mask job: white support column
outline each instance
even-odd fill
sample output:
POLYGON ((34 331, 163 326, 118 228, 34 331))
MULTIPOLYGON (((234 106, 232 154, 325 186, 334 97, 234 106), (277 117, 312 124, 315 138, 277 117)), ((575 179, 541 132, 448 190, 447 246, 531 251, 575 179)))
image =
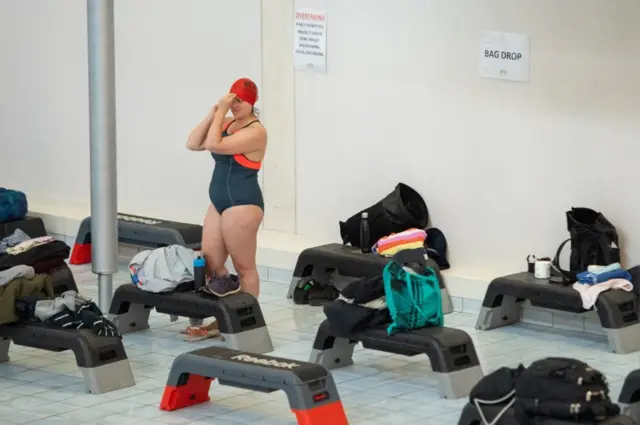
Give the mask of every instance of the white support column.
POLYGON ((294 0, 262 0, 262 84, 261 91, 262 119, 268 131, 269 139, 263 170, 263 189, 265 200, 265 210, 264 229, 296 234, 296 160, 295 137, 295 75, 293 63, 293 24, 294 0))

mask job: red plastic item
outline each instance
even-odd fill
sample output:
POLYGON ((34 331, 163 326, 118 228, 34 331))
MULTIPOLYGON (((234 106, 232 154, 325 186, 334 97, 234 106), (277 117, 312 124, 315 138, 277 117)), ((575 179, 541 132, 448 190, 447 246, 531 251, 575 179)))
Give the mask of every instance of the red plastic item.
POLYGON ((211 384, 213 379, 191 374, 185 384, 177 387, 170 386, 166 386, 164 392, 160 405, 160 409, 166 411, 172 411, 188 407, 210 401, 209 393, 211 384))
POLYGON ((75 243, 69 261, 70 264, 74 265, 78 265, 87 264, 91 263, 91 244, 83 244, 75 243))
POLYGON ((342 403, 339 400, 334 402, 310 409, 306 410, 292 410, 296 417, 299 425, 348 425, 348 420, 344 411, 342 403))

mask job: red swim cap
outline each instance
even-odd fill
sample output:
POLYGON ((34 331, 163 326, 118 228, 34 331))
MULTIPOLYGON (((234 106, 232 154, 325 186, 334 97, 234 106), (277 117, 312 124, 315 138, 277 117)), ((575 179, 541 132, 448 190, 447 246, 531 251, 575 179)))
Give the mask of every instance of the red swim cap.
POLYGON ((234 82, 230 89, 230 93, 234 93, 240 99, 254 106, 258 98, 258 90, 256 85, 253 81, 248 78, 242 78, 234 82))

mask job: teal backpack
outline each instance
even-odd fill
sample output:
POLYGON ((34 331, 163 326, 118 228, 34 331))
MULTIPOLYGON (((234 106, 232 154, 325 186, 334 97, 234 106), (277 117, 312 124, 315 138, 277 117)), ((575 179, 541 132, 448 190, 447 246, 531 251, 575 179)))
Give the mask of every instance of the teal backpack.
POLYGON ((383 281, 386 300, 392 321, 387 330, 388 334, 392 335, 397 332, 432 326, 444 326, 440 286, 435 271, 426 265, 424 248, 413 250, 403 250, 396 254, 383 270, 383 281))

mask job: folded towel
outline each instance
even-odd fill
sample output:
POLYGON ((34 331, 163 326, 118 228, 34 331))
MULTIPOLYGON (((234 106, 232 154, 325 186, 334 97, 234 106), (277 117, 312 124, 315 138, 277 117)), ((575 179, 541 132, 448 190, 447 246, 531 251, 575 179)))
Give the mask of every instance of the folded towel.
POLYGON ((587 271, 596 274, 601 274, 603 273, 616 271, 621 269, 621 267, 620 263, 613 263, 605 266, 599 265, 592 265, 588 266, 587 271))
POLYGON ((632 281, 633 277, 628 271, 624 270, 617 270, 615 271, 607 272, 598 274, 590 272, 582 272, 577 274, 577 278, 578 282, 582 283, 591 284, 596 284, 605 282, 612 279, 623 279, 628 281, 632 281))
POLYGON ((602 283, 592 284, 584 284, 577 282, 573 284, 573 288, 580 293, 584 309, 587 310, 591 309, 596 304, 598 296, 603 292, 608 290, 617 289, 623 290, 629 292, 633 290, 633 285, 630 281, 622 279, 612 279, 602 283))
POLYGON ((413 228, 402 232, 396 233, 380 238, 374 246, 372 250, 382 256, 391 257, 401 250, 423 248, 426 237, 426 231, 419 229, 413 228))

